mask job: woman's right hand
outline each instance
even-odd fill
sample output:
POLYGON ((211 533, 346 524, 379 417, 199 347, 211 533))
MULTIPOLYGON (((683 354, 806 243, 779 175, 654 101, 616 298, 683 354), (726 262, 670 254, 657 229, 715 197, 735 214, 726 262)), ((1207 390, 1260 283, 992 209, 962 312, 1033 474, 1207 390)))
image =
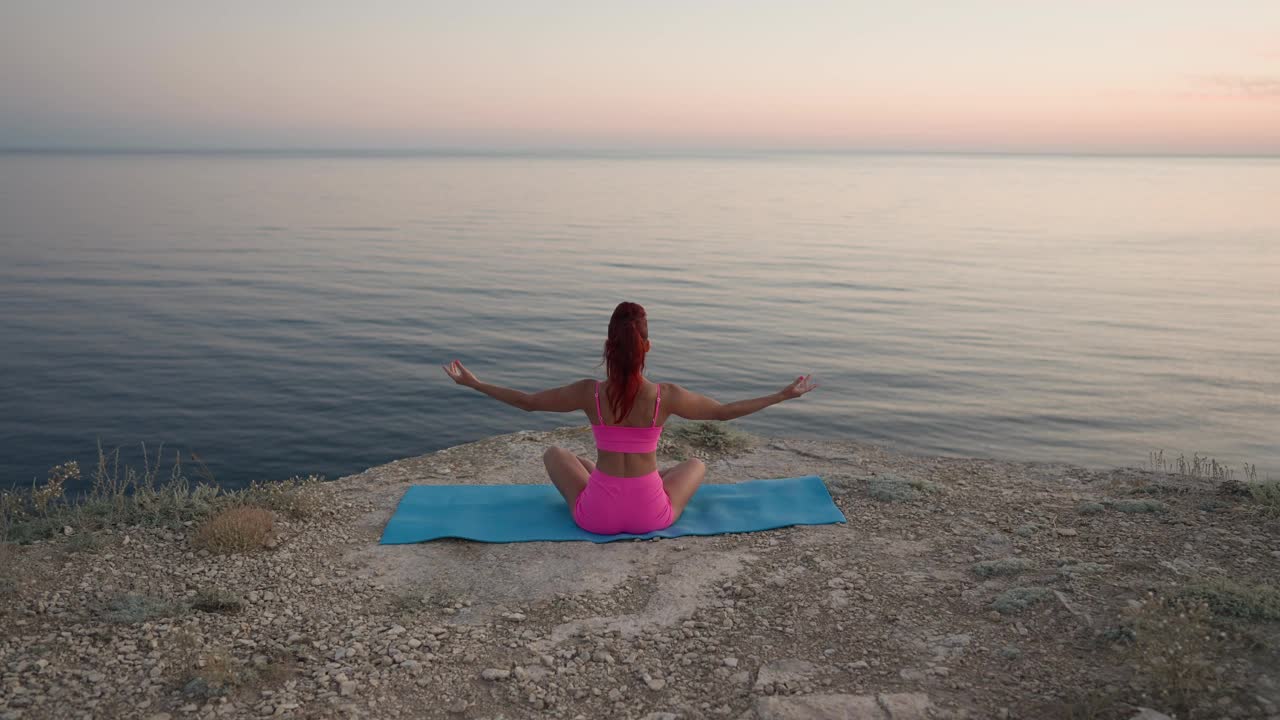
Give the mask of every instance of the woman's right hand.
POLYGON ((781 394, 784 400, 797 398, 805 394, 818 387, 817 383, 813 380, 812 375, 802 375, 781 391, 781 394))
POLYGON ((473 387, 478 384, 478 380, 469 370, 464 367, 460 361, 454 360, 451 364, 441 366, 455 383, 468 387, 473 387))

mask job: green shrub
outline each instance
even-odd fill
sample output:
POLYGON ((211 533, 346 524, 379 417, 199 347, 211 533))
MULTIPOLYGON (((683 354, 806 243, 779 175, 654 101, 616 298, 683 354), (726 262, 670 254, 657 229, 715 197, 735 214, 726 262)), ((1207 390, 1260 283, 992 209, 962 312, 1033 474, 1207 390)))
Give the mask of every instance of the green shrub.
POLYGON ((1201 704, 1206 704, 1222 691, 1222 685, 1218 680, 1216 667, 1229 650, 1220 633, 1212 627, 1210 610, 1202 603, 1189 603, 1185 601, 1165 601, 1151 596, 1128 612, 1132 641, 1127 650, 1130 665, 1133 669, 1133 686, 1158 702, 1162 709, 1166 708, 1182 717, 1189 715, 1201 704))
POLYGON ((1011 614, 1020 612, 1053 596, 1052 590, 1044 587, 1016 587, 1005 591, 993 601, 992 607, 1002 614, 1011 614))
POLYGON ((1248 491, 1255 502, 1261 505, 1270 512, 1280 513, 1280 481, 1271 480, 1263 482, 1253 482, 1248 484, 1248 491))
POLYGON ((670 443, 669 448, 682 446, 718 454, 731 454, 743 451, 750 446, 750 436, 726 423, 713 421, 694 421, 669 425, 664 433, 664 439, 669 437, 670 443))
POLYGON ((1109 501, 1105 503, 1115 510, 1127 513, 1165 513, 1169 511, 1169 506, 1160 501, 1151 499, 1124 499, 1109 501))
POLYGON ((1100 574, 1106 571, 1106 567, 1098 563, 1088 562, 1076 562, 1072 561, 1062 564, 1058 569, 1058 573, 1064 577, 1072 577, 1080 575, 1091 575, 1100 574))
POLYGON ((265 482, 255 481, 247 488, 226 495, 230 501, 240 504, 266 508, 291 519, 300 520, 312 517, 318 513, 322 506, 320 498, 313 492, 313 488, 321 483, 321 477, 312 475, 304 478, 294 477, 287 480, 265 482))
POLYGON ((113 597, 106 602, 101 611, 102 617, 109 622, 125 624, 134 624, 180 614, 186 609, 178 604, 150 596, 130 593, 113 597))
POLYGON ((984 578, 1015 575, 1031 568, 1032 564, 1028 559, 1011 557, 995 560, 989 560, 976 563, 973 567, 973 571, 979 576, 984 578))
POLYGON ((192 608, 204 612, 231 614, 239 612, 243 606, 243 602, 239 596, 232 592, 221 588, 207 588, 199 591, 191 604, 192 608))
POLYGON ((883 474, 869 478, 868 483, 868 491, 871 498, 884 502, 906 502, 918 499, 920 495, 936 492, 939 487, 935 484, 927 481, 916 479, 904 479, 892 474, 883 474))
MULTIPOLYGON (((54 537, 65 526, 76 527, 80 534, 107 527, 126 525, 180 529, 234 505, 251 505, 263 507, 293 519, 306 519, 320 510, 320 497, 312 489, 322 480, 317 475, 278 482, 256 482, 239 491, 225 492, 218 488, 211 473, 193 453, 187 457, 196 464, 199 483, 189 478, 182 456, 175 453, 171 463, 166 466, 162 447, 150 456, 143 445, 144 468, 121 466, 119 449, 108 452, 100 446, 89 489, 79 495, 69 496, 63 491, 66 482, 80 478, 79 465, 67 462, 50 470, 48 482, 28 490, 0 492, 0 539, 24 544, 54 537)), ((78 540, 67 549, 87 549, 88 540, 78 540)))
POLYGON ((1182 593, 1184 597, 1205 602, 1214 614, 1256 621, 1280 621, 1280 589, 1269 585, 1248 586, 1226 578, 1218 578, 1188 586, 1182 593))

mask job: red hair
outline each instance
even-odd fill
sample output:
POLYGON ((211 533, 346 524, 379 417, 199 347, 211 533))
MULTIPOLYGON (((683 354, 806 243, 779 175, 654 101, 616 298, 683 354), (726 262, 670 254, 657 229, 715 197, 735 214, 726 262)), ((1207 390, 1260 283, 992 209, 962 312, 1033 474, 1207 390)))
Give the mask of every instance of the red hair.
POLYGON ((608 400, 617 421, 623 420, 632 410, 641 385, 645 359, 647 334, 647 316, 643 307, 633 302, 621 302, 616 307, 610 320, 603 356, 607 369, 607 376, 610 383, 607 392, 608 400))

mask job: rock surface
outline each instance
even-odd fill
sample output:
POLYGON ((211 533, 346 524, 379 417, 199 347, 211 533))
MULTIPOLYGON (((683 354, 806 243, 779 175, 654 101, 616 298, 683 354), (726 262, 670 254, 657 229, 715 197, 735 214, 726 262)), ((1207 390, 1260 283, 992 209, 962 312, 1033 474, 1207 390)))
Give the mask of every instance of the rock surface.
MULTIPOLYGON (((855 442, 757 439, 730 455, 693 448, 708 461, 708 482, 820 474, 849 522, 734 535, 607 543, 525 543, 494 545, 455 541, 380 547, 377 537, 409 484, 545 482, 540 455, 552 443, 586 454, 592 441, 585 427, 498 437, 382 466, 314 488, 321 512, 303 519, 279 519, 274 548, 242 555, 211 555, 190 545, 191 529, 121 528, 102 532, 87 546, 80 531, 6 551, 0 586, 0 719, 277 717, 659 719, 738 718, 1055 718, 1108 699, 1098 718, 1129 718, 1135 706, 1160 706, 1159 673, 1144 665, 1150 634, 1126 635, 1149 593, 1174 599, 1197 577, 1225 577, 1256 587, 1280 575, 1280 523, 1239 495, 1224 495, 1209 481, 1129 469, 1098 471, 1067 465, 910 456, 855 442), (1157 487, 1166 513, 1123 513, 1106 502, 1157 487), (1048 588, 1015 614, 993 609, 995 599, 1016 588, 1048 588), (1017 574, 977 574, 976 563, 1019 557, 1017 574), (239 602, 201 611, 197 598, 214 589, 233 594, 239 602), (912 492, 874 498, 868 487, 877 478, 912 492), (1078 513, 1084 502, 1104 505, 1099 513, 1078 513)), ((1269 674, 1280 653, 1274 623, 1239 620, 1203 650, 1216 679, 1180 717, 1280 718, 1280 689, 1269 674)))

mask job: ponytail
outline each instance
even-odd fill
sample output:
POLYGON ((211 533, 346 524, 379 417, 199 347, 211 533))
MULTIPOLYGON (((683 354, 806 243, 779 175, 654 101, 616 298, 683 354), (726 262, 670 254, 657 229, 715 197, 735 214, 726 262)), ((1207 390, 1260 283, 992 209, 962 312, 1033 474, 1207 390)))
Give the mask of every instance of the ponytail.
POLYGON ((618 422, 625 418, 632 410, 642 382, 642 375, 645 363, 645 343, 647 339, 647 316, 643 307, 633 302, 621 302, 615 309, 611 318, 603 355, 609 381, 608 402, 618 422))

